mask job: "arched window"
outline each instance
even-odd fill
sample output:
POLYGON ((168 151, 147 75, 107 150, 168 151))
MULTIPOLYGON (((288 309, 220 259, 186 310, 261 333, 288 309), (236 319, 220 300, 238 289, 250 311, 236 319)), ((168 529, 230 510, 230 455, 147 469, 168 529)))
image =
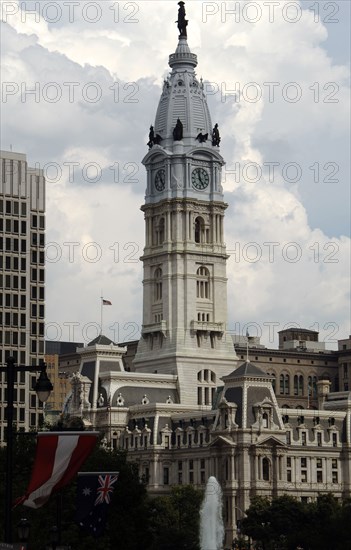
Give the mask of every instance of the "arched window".
POLYGON ((276 393, 276 374, 274 372, 270 371, 266 373, 272 377, 271 380, 272 385, 274 393, 276 393))
POLYGON ((155 301, 161 301, 162 299, 162 269, 158 267, 155 271, 154 276, 154 297, 155 301))
POLYGON ((159 222, 158 229, 158 244, 162 244, 164 242, 165 238, 165 219, 162 217, 159 222))
POLYGON ((210 299, 210 271, 204 266, 200 266, 197 271, 196 292, 197 298, 204 299, 210 299))
POLYGON ((165 219, 164 217, 158 218, 157 216, 153 216, 151 221, 152 227, 152 244, 155 245, 160 245, 164 242, 165 238, 165 219))
POLYGON ((317 396, 317 377, 315 376, 309 376, 308 379, 308 395, 313 398, 316 398, 317 396))
POLYGON ((195 235, 194 235, 196 244, 197 243, 204 243, 206 240, 205 224, 203 218, 199 216, 195 219, 195 235))
POLYGON ((280 394, 283 395, 289 395, 290 391, 290 378, 289 374, 284 374, 284 373, 280 375, 280 394))
POLYGON ((198 405, 213 405, 214 399, 216 388, 216 373, 208 369, 205 369, 198 372, 197 377, 199 383, 198 388, 198 405))
POLYGON ((302 396, 303 394, 303 376, 301 375, 295 375, 294 378, 294 395, 299 396, 297 395, 302 396))
POLYGON ((269 459, 265 457, 262 461, 262 476, 264 481, 269 481, 270 479, 270 464, 269 459))

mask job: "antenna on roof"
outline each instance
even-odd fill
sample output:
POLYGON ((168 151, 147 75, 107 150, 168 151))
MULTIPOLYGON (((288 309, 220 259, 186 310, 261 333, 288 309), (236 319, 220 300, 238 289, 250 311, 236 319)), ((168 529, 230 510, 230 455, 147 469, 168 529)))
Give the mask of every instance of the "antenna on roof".
POLYGON ((247 346, 246 361, 249 362, 249 332, 247 328, 246 332, 247 344, 247 346))

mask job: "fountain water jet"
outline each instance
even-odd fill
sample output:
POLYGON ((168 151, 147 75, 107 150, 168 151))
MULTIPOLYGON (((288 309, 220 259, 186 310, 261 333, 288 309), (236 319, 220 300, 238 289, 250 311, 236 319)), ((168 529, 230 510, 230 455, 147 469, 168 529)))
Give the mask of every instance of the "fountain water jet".
POLYGON ((219 484, 215 477, 211 476, 208 480, 206 488, 204 500, 201 507, 200 516, 200 546, 201 550, 221 550, 223 547, 223 542, 225 531, 222 516, 222 492, 219 484))

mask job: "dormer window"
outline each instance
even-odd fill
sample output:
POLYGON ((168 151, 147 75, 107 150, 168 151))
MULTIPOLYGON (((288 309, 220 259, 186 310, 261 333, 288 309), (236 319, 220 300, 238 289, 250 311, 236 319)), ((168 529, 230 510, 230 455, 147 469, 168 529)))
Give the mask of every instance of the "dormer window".
POLYGON ((269 428, 269 418, 268 413, 264 412, 266 413, 263 413, 262 418, 262 427, 265 428, 269 428))
POLYGON ((165 449, 170 449, 171 447, 171 439, 172 431, 169 427, 167 423, 164 428, 161 431, 161 438, 162 444, 165 449))

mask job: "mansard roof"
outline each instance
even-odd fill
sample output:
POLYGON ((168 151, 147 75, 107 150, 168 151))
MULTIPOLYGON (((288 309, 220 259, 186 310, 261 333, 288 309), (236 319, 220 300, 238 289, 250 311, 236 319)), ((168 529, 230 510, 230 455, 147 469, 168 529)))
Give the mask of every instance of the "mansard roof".
POLYGON ((268 375, 261 369, 252 363, 248 359, 230 374, 221 378, 225 381, 230 380, 237 378, 246 377, 254 377, 270 378, 270 375, 268 375))
POLYGON ((102 334, 101 334, 98 336, 88 344, 88 346, 99 345, 112 345, 110 344, 116 345, 114 342, 107 337, 102 334))

